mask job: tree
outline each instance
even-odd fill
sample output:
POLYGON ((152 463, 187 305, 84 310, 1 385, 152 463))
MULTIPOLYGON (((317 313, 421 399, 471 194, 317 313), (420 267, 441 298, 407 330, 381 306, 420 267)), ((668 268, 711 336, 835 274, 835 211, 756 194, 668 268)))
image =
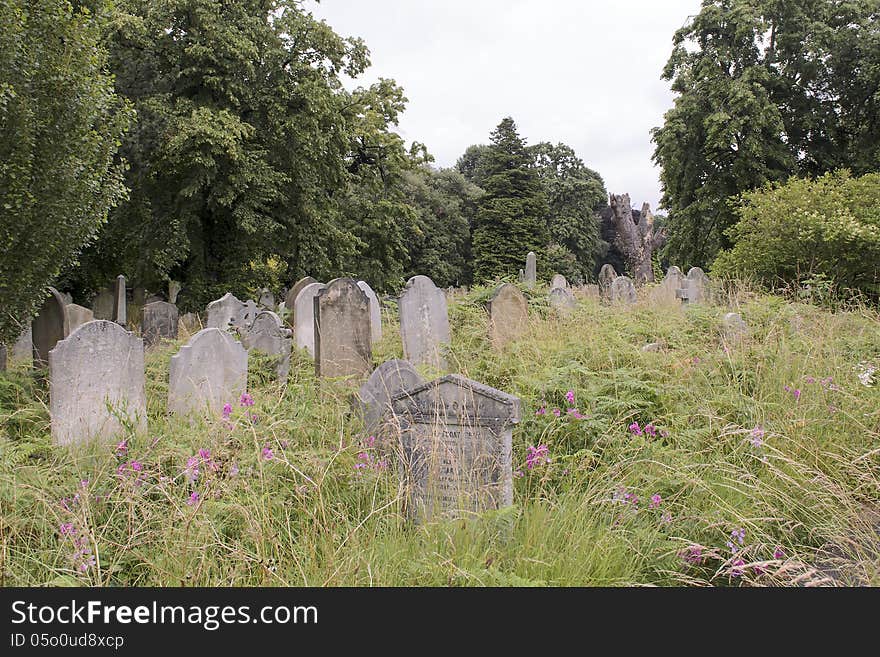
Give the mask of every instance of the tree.
POLYGON ((615 230, 614 243, 625 260, 626 270, 631 273, 635 283, 640 284, 654 281, 652 258, 655 251, 664 245, 666 237, 664 231, 654 229, 654 219, 649 204, 644 203, 636 223, 629 194, 618 195, 612 194, 609 199, 612 223, 615 230))
POLYGON ((53 0, 0 0, 0 141, 0 298, 4 310, 0 314, 0 342, 12 342, 39 306, 61 269, 75 261, 83 246, 93 239, 111 207, 125 195, 122 179, 123 164, 116 156, 119 140, 132 120, 131 108, 114 93, 112 77, 107 73, 107 52, 101 47, 103 27, 109 18, 103 3, 93 3, 94 11, 53 0))
POLYGON ((704 0, 701 12, 675 34, 673 52, 662 74, 678 95, 661 128, 653 130, 654 160, 661 166, 662 204, 669 212, 669 256, 683 265, 708 265, 719 250, 732 246, 727 228, 736 220, 730 198, 771 181, 781 181, 793 174, 817 174, 847 165, 857 172, 876 170, 880 164, 880 10, 877 0, 781 2, 777 0, 704 0))
POLYGON ((479 201, 473 233, 474 277, 476 281, 487 281, 498 277, 515 275, 523 265, 527 252, 534 251, 542 260, 548 244, 548 234, 546 226, 548 210, 546 196, 524 140, 519 136, 513 119, 507 116, 493 132, 490 146, 484 158, 485 178, 482 186, 485 192, 479 201))

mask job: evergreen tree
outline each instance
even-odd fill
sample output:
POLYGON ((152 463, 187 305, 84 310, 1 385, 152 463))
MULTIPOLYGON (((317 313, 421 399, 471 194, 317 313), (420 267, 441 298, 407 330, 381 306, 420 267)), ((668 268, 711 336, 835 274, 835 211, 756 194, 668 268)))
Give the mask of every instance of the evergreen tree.
POLYGON ((498 277, 515 275, 523 265, 528 251, 534 251, 543 261, 548 244, 547 218, 548 208, 546 196, 531 155, 519 134, 512 118, 506 117, 492 133, 490 145, 483 159, 482 165, 485 176, 483 183, 484 194, 479 201, 473 233, 474 279, 479 282, 491 280, 498 277))

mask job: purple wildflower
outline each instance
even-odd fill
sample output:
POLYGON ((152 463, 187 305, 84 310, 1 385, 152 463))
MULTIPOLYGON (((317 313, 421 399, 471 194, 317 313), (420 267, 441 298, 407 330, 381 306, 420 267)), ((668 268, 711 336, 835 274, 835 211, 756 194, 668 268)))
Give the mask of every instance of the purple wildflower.
POLYGON ((200 496, 198 492, 192 492, 190 496, 187 501, 187 505, 192 506, 196 505, 199 501, 200 500, 200 496))
POLYGON ((654 509, 658 508, 662 503, 662 498, 660 494, 655 494, 651 496, 650 501, 649 508, 654 509))
POLYGON ((559 408, 554 408, 552 412, 557 418, 561 416, 561 412, 559 408))
POLYGON ((569 404, 574 404, 575 399, 575 395, 573 390, 568 390, 566 394, 565 393, 565 397, 569 404))
POLYGON ((733 567, 731 571, 731 575, 735 577, 739 577, 743 575, 743 571, 742 567, 746 564, 740 557, 731 563, 733 567))
POLYGON ((252 397, 249 393, 246 392, 241 395, 239 402, 241 407, 248 407, 253 406, 255 402, 252 397))
POLYGON ((228 402, 224 404, 222 414, 224 420, 228 420, 232 413, 232 405, 228 402))
POLYGON ((640 436, 644 434, 638 422, 634 421, 628 428, 630 432, 634 435, 640 436))
POLYGON ((233 463, 230 468, 229 473, 230 478, 231 477, 237 477, 240 471, 238 465, 235 463, 233 463))
POLYGON ((751 437, 750 441, 752 445, 756 448, 762 447, 763 443, 763 439, 765 432, 761 425, 756 425, 751 432, 751 437))
POLYGON ((264 460, 271 460, 274 458, 274 454, 273 450, 269 446, 267 443, 262 449, 261 453, 264 460))
POLYGON ((548 445, 542 444, 537 447, 529 446, 527 450, 526 465, 528 469, 532 469, 536 466, 550 462, 548 445))
POLYGON ((781 559, 785 558, 785 554, 781 548, 777 546, 775 550, 773 555, 774 559, 781 559))
POLYGON ((644 433, 652 437, 656 437, 657 433, 657 429, 651 422, 644 427, 644 433))
POLYGON ((535 413, 536 416, 542 416, 546 414, 546 410, 544 406, 541 406, 535 413))

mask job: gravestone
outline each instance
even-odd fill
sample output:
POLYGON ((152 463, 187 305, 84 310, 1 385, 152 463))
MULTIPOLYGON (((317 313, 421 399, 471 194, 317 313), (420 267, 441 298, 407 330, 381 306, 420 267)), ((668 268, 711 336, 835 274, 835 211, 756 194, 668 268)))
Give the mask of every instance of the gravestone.
POLYGON ((253 322, 257 314, 257 307, 255 302, 251 300, 243 302, 238 299, 231 293, 226 293, 223 297, 208 304, 207 309, 207 319, 206 324, 208 328, 217 328, 223 330, 234 328, 241 331, 246 331, 253 322))
POLYGON ((157 294, 150 294, 145 298, 144 303, 142 307, 156 302, 163 301, 165 300, 159 295, 157 294))
POLYGON ((408 517, 416 519, 426 519, 439 515, 456 516, 462 513, 498 509, 513 504, 512 469, 512 426, 520 421, 520 399, 458 375, 452 374, 393 396, 391 403, 395 420, 401 427, 401 476, 403 481, 408 517))
POLYGON ((53 443, 60 445, 77 443, 95 438, 110 440, 124 432, 128 422, 142 432, 147 429, 143 340, 110 320, 95 320, 82 325, 65 339, 59 341, 49 353, 49 407, 53 443))
POLYGON ((291 314, 288 319, 288 325, 295 328, 295 310, 296 300, 300 292, 308 285, 317 283, 319 282, 310 276, 306 276, 295 283, 285 297, 285 307, 290 310, 291 314))
POLYGON ((114 295, 112 291, 106 288, 102 288, 92 300, 91 308, 95 319, 114 320, 114 295))
POLYGON ((614 303, 636 304, 637 300, 636 290, 633 282, 629 277, 623 276, 618 276, 612 283, 610 287, 610 301, 614 303))
POLYGON ((68 319, 63 299, 56 289, 49 287, 50 296, 43 304, 32 322, 32 350, 34 367, 42 368, 47 366, 49 362, 49 351, 55 347, 56 343, 69 335, 69 328, 68 319))
POLYGON ((694 267, 689 270, 687 277, 682 280, 682 287, 676 291, 676 297, 680 299, 683 304, 698 303, 709 300, 709 281, 708 277, 700 267, 694 267))
POLYGON ((602 266, 598 275, 598 283, 601 300, 610 300, 611 296, 610 292, 612 283, 618 276, 613 266, 607 263, 602 266))
POLYGON ((682 282, 684 277, 680 269, 676 266, 669 267, 663 280, 652 292, 651 296, 653 303, 674 303, 677 299, 677 292, 682 286, 682 282))
POLYGON ((518 274, 518 281, 523 284, 525 278, 523 269, 519 269, 518 274))
POLYGON ((80 326, 95 319, 92 310, 76 304, 70 303, 65 306, 65 311, 67 315, 68 323, 68 332, 71 333, 80 326))
POLYGON ((276 370, 278 377, 281 381, 286 381, 289 373, 292 341, 292 331, 284 325, 279 316, 271 311, 264 311, 259 313, 250 329, 242 341, 243 345, 248 349, 256 349, 277 359, 276 370))
POLYGON ((525 284, 530 287, 536 284, 536 256, 534 252, 528 252, 526 260, 526 265, 523 279, 525 284))
POLYGON ((563 275, 559 274, 554 274, 551 280, 550 287, 551 290, 557 288, 569 288, 568 283, 566 279, 563 275))
POLYGON ((371 287, 364 281, 358 281, 358 285, 368 298, 370 304, 371 338, 374 343, 382 339, 381 309, 379 299, 371 287))
POLYGON ((10 358, 15 361, 31 360, 33 356, 32 325, 29 322, 26 327, 22 332, 12 348, 10 358))
POLYGON ((560 287, 555 287, 550 290, 549 295, 549 302, 552 308, 560 312, 567 312, 575 308, 577 304, 574 295, 568 288, 560 287))
POLYGON ((141 328, 141 332, 146 345, 151 346, 163 339, 174 340, 178 339, 178 309, 174 304, 162 301, 156 301, 143 306, 143 316, 141 328))
POLYGON ((488 303, 490 336, 494 345, 499 347, 518 337, 527 329, 529 317, 527 300, 518 287, 509 283, 504 283, 495 290, 488 303))
POLYGON ((425 276, 419 275, 410 278, 399 300, 400 328, 405 358, 415 365, 426 364, 439 369, 446 369, 446 362, 442 352, 442 345, 450 343, 450 331, 448 319, 446 298, 442 290, 436 287, 431 279, 425 276))
POLYGON ((207 413, 214 415, 220 414, 225 403, 236 404, 247 388, 248 354, 242 345, 228 332, 213 327, 201 330, 170 359, 169 384, 167 408, 169 412, 183 415, 207 413))
POLYGON ((350 278, 338 278, 328 283, 314 298, 315 368, 317 377, 368 376, 372 368, 370 313, 370 302, 355 280, 350 278))
POLYGON ((267 288, 262 288, 259 294, 258 305, 263 309, 274 311, 275 307, 275 299, 273 293, 267 288))
POLYGON ((188 334, 192 335, 202 329, 201 322, 197 314, 192 312, 189 312, 180 317, 179 322, 188 334))
POLYGON ((125 276, 120 274, 116 280, 113 292, 113 321, 125 327, 127 323, 126 281, 125 276))
POLYGON ((177 298, 182 288, 182 284, 180 282, 169 280, 168 285, 168 302, 172 304, 177 304, 177 298))
POLYGON ((729 341, 736 341, 745 338, 748 332, 748 327, 739 313, 731 312, 724 315, 722 322, 723 331, 725 339, 729 341))
POLYGON ((314 299, 325 285, 316 282, 308 284, 301 289, 292 308, 294 319, 294 331, 295 343, 298 349, 306 349, 313 359, 315 355, 314 299))
POLYGON ((584 297, 597 300, 600 299, 600 287, 596 284, 586 284, 581 287, 581 291, 584 297))
POLYGON ((368 379, 358 390, 358 400, 364 424, 364 435, 376 437, 381 447, 388 448, 396 446, 396 440, 392 441, 389 435, 391 428, 383 428, 383 424, 388 422, 391 409, 390 400, 395 396, 425 383, 423 378, 408 361, 395 359, 383 363, 373 371, 368 379))
POLYGON ((0 372, 6 371, 7 367, 7 348, 5 344, 0 344, 0 372))
POLYGON ((71 294, 67 292, 59 292, 60 295, 63 300, 65 305, 69 305, 73 303, 73 299, 71 294))

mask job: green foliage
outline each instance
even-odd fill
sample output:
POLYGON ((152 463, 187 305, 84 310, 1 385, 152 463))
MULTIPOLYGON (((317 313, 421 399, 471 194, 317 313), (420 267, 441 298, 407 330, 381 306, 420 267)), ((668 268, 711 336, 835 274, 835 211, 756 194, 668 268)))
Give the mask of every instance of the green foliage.
POLYGON ((119 141, 133 116, 129 105, 113 92, 113 80, 107 72, 107 54, 102 45, 103 29, 108 19, 108 6, 98 1, 93 11, 52 0, 29 2, 2 0, 0 7, 0 151, 0 297, 3 307, 0 317, 0 342, 12 343, 44 300, 48 286, 54 282, 63 268, 74 262, 85 244, 92 240, 110 209, 123 197, 122 164, 116 157, 119 141))
POLYGON ((829 283, 839 287, 855 289, 874 295, 880 294, 880 174, 871 174, 855 178, 844 171, 825 175, 815 179, 791 179, 785 184, 769 186, 742 195, 736 210, 738 221, 730 230, 734 248, 719 255, 712 272, 724 276, 752 277, 774 288, 807 281, 824 289, 829 283))
POLYGON ((661 128, 654 130, 655 160, 662 168, 663 206, 669 210, 668 256, 686 269, 692 265, 708 266, 719 250, 732 247, 727 229, 737 218, 727 199, 768 182, 785 180, 789 175, 813 175, 844 167, 861 174, 880 169, 880 106, 875 95, 880 81, 880 8, 875 0, 851 0, 841 3, 812 0, 790 4, 773 0, 704 0, 702 11, 674 35, 674 48, 663 74, 678 95, 661 128))
POLYGON ((527 252, 534 251, 542 261, 548 243, 546 221, 548 211, 546 195, 525 143, 518 133, 513 119, 507 116, 492 133, 491 145, 485 155, 482 166, 486 176, 482 185, 485 194, 480 198, 473 230, 474 278, 478 281, 487 281, 498 277, 515 275, 523 265, 527 252))

